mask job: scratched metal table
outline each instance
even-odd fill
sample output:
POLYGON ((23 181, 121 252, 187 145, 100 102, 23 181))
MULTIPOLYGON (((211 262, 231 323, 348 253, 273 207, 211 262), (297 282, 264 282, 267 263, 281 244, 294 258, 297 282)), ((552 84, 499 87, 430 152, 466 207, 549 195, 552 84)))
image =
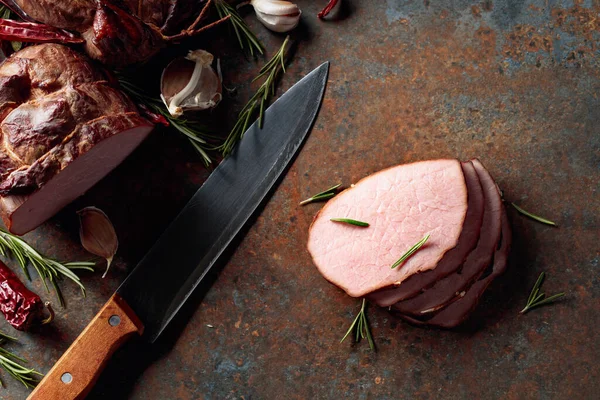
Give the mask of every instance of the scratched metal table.
MULTIPOLYGON (((319 22, 315 16, 322 2, 299 1, 304 13, 298 49, 278 93, 325 60, 331 60, 330 80, 320 114, 308 141, 282 183, 228 261, 193 298, 155 346, 133 342, 117 353, 89 398, 94 399, 241 399, 435 398, 538 399, 598 398, 600 346, 596 329, 600 325, 599 240, 600 110, 599 89, 600 4, 589 1, 399 1, 353 1, 347 1, 341 21, 319 22), (510 212, 515 239, 509 271, 491 287, 472 319, 459 330, 445 331, 416 328, 392 318, 385 310, 369 308, 368 314, 378 352, 373 354, 366 344, 338 343, 360 305, 324 280, 314 268, 305 248, 309 223, 320 205, 298 206, 298 201, 337 182, 348 184, 382 168, 399 163, 438 157, 481 158, 499 182, 507 199, 559 222, 559 229, 540 225, 510 212), (568 291, 566 300, 522 316, 518 315, 539 272, 547 271, 546 292, 568 291)), ((84 276, 86 299, 67 281, 63 285, 68 304, 52 326, 34 334, 17 334, 21 342, 10 347, 44 373, 58 359, 208 174, 188 145, 175 134, 157 131, 135 154, 85 196, 26 238, 45 252, 66 260, 87 258, 78 243, 75 209, 94 204, 112 216, 122 244, 112 272, 103 281, 98 274, 84 276)), ((225 111, 238 109, 252 89, 245 84, 256 72, 260 63, 245 62, 233 49, 223 50, 226 85, 239 88, 224 104, 225 111)), ((0 393, 3 399, 23 399, 29 392, 2 373, 6 387, 0 393)), ((282 41, 252 22, 270 52, 282 41)), ((44 293, 37 280, 31 286, 44 293)), ((178 272, 176 265, 164 274, 178 272)))

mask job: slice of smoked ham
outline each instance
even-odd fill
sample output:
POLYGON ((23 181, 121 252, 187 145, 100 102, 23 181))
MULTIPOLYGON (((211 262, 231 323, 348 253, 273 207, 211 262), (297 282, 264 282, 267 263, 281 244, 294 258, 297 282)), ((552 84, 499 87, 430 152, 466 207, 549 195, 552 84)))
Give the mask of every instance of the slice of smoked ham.
POLYGON ((476 307, 485 290, 494 279, 506 270, 512 237, 509 222, 505 210, 502 211, 502 234, 500 247, 495 251, 492 272, 488 275, 479 279, 467 290, 457 297, 448 305, 434 313, 421 317, 406 316, 399 313, 397 315, 413 324, 435 326, 445 328, 452 328, 457 326, 467 319, 470 314, 476 307))
POLYGON ((134 112, 103 117, 83 125, 76 135, 70 141, 52 150, 38 160, 26 171, 41 179, 44 183, 37 191, 27 195, 9 195, 0 197, 1 215, 5 224, 10 231, 19 235, 30 231, 49 218, 75 199, 83 194, 125 159, 147 136, 154 126, 134 112))
POLYGON ((413 275, 396 287, 382 289, 368 294, 366 298, 382 307, 388 307, 402 300, 416 296, 424 289, 457 270, 463 263, 470 252, 474 249, 478 242, 483 218, 484 204, 484 198, 481 185, 476 171, 471 161, 461 163, 465 177, 468 193, 468 209, 462 232, 457 246, 447 252, 434 269, 413 275))
POLYGON ((445 306, 450 302, 481 275, 492 259, 501 235, 501 218, 503 206, 499 190, 494 180, 479 160, 472 160, 482 185, 485 201, 483 221, 480 238, 476 248, 471 252, 461 268, 454 273, 440 280, 417 296, 394 304, 391 308, 403 314, 412 315, 420 315, 433 312, 445 306))
POLYGON ((350 296, 359 297, 380 289, 400 284, 414 274, 434 268, 446 253, 458 244, 467 213, 467 188, 460 162, 456 160, 432 160, 392 167, 367 177, 329 201, 314 219, 309 232, 308 249, 316 266, 325 278, 347 292, 350 296), (419 251, 395 269, 390 268, 407 250, 427 234, 431 237, 419 251), (331 218, 347 218, 367 222, 371 226, 364 228, 330 221, 331 218))

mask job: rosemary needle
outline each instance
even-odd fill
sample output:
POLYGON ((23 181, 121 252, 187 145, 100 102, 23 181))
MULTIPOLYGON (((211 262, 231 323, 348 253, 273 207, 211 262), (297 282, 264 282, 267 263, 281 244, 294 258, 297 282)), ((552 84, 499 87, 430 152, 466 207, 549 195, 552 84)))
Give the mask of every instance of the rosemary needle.
MULTIPOLYGON (((8 351, 0 347, 0 366, 14 378, 22 383, 26 388, 33 388, 38 382, 37 376, 42 376, 44 375, 31 368, 27 368, 18 363, 20 362, 24 363, 27 361, 20 357, 19 357, 8 351)), ((4 386, 1 380, 0 385, 4 386)))
POLYGON ((7 334, 1 331, 0 332, 0 344, 3 341, 8 340, 15 341, 18 339, 7 334))
POLYGON ((206 132, 206 128, 202 125, 196 122, 190 121, 180 118, 176 118, 171 115, 160 99, 149 94, 132 82, 130 78, 122 74, 116 73, 121 87, 128 95, 139 103, 145 106, 153 112, 158 114, 165 118, 169 124, 180 133, 184 135, 201 156, 205 165, 209 166, 213 161, 208 152, 214 150, 217 146, 213 143, 218 140, 215 136, 206 132))
POLYGON ((230 16, 229 20, 242 50, 247 50, 253 57, 256 52, 262 55, 263 53, 263 47, 259 40, 241 17, 235 8, 223 0, 215 0, 214 4, 220 19, 226 16, 230 16))
MULTIPOLYGON (((44 376, 33 369, 27 368, 19 364, 18 362, 26 363, 26 360, 16 355, 1 347, 0 348, 0 367, 4 369, 14 378, 22 383, 28 388, 32 388, 38 383, 37 376, 44 376)), ((1 344, 9 340, 16 341, 17 339, 2 332, 0 332, 0 344, 1 344)), ((4 386, 2 381, 0 379, 0 386, 4 386)))
POLYGON ((342 218, 331 218, 330 221, 335 222, 344 223, 361 227, 369 227, 369 223, 356 220, 352 219, 342 218))
POLYGON ((366 306, 366 299, 363 298, 362 305, 360 310, 350 327, 340 342, 341 343, 349 336, 352 331, 356 329, 355 336, 355 342, 359 342, 363 338, 367 338, 371 350, 375 351, 375 346, 370 330, 366 316, 365 310, 366 306))
POLYGON ((257 110, 258 112, 258 125, 262 130, 265 105, 268 103, 269 98, 274 95, 276 82, 281 73, 285 73, 285 64, 288 45, 290 37, 287 36, 282 45, 275 55, 261 68, 258 75, 253 82, 263 77, 267 77, 254 95, 250 99, 238 115, 238 119, 225 141, 218 149, 222 152, 223 156, 229 155, 237 143, 243 136, 247 129, 253 122, 257 110))
POLYGON ((335 196, 338 188, 342 185, 338 184, 332 187, 300 202, 299 205, 304 206, 302 205, 308 204, 312 202, 315 202, 329 199, 335 196))
POLYGON ((511 203, 514 208, 520 213, 528 217, 544 224, 550 225, 553 226, 557 226, 557 224, 552 221, 549 220, 531 213, 523 209, 514 203, 511 203))
POLYGON ((553 295, 546 298, 544 293, 540 293, 540 289, 546 274, 542 272, 535 283, 529 296, 525 307, 519 312, 522 314, 526 313, 533 308, 550 303, 565 295, 565 292, 558 293, 553 295))
POLYGON ((55 290, 60 304, 64 307, 64 300, 56 279, 61 275, 68 278, 78 285, 85 297, 85 288, 78 277, 72 270, 80 269, 93 271, 94 262, 80 262, 60 263, 41 254, 22 239, 0 228, 0 255, 5 256, 9 255, 16 259, 28 279, 32 279, 26 266, 29 262, 37 272, 41 279, 46 289, 48 290, 47 280, 51 283, 55 290))
POLYGON ((393 269, 397 267, 405 261, 423 246, 430 236, 430 234, 427 234, 426 236, 414 245, 404 254, 393 264, 391 268, 393 269))

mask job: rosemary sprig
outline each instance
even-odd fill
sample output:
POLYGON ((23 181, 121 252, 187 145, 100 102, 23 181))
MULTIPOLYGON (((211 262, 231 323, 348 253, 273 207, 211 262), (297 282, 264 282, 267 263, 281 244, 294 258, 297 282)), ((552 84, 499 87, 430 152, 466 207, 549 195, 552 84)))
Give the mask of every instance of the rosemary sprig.
POLYGON ((332 187, 300 202, 299 205, 304 206, 302 205, 308 204, 314 202, 321 201, 329 199, 333 197, 337 194, 337 190, 341 185, 342 184, 338 184, 332 187))
POLYGON ((2 343, 4 341, 8 341, 8 340, 12 341, 16 341, 18 339, 7 334, 1 331, 0 332, 0 343, 2 343))
POLYGON ((392 265, 391 269, 395 269, 397 267, 405 261, 423 246, 430 236, 430 234, 427 234, 426 236, 414 245, 404 254, 392 265))
POLYGON ((341 343, 348 337, 353 330, 356 330, 355 335, 355 342, 359 342, 361 339, 366 337, 369 343, 371 350, 375 351, 375 346, 374 342, 372 338, 365 311, 366 305, 366 301, 363 297, 362 305, 360 310, 350 327, 340 342, 341 343))
POLYGON ((352 219, 342 218, 331 218, 330 221, 335 222, 344 223, 361 227, 369 227, 369 223, 352 219))
POLYGON ((206 132, 206 128, 199 123, 173 117, 160 99, 152 96, 147 93, 122 74, 117 74, 118 79, 122 89, 137 102, 142 104, 149 108, 151 111, 161 115, 168 121, 171 126, 186 137, 201 156, 206 166, 210 165, 213 161, 208 152, 216 149, 218 147, 214 144, 219 138, 206 132))
POLYGON ((549 220, 531 213, 523 209, 514 203, 511 203, 514 208, 520 213, 530 218, 542 223, 553 226, 557 226, 557 224, 552 221, 549 220))
POLYGON ((544 293, 540 293, 540 289, 542 284, 545 277, 545 273, 543 271, 539 276, 529 296, 525 307, 519 313, 523 314, 536 307, 550 303, 565 295, 565 292, 558 293, 546 298, 544 293))
POLYGON ((238 120, 225 141, 219 148, 224 156, 230 154, 236 144, 243 136, 248 127, 253 122, 253 117, 258 106, 259 115, 258 118, 260 128, 262 128, 265 105, 268 101, 270 97, 274 95, 275 89, 275 83, 281 72, 285 72, 285 64, 286 52, 289 41, 289 36, 287 36, 278 52, 263 66, 258 75, 252 82, 253 82, 263 77, 267 77, 263 83, 241 111, 238 116, 238 120))
POLYGON ((64 307, 64 300, 57 281, 60 275, 68 278, 78 285, 85 297, 85 288, 80 279, 73 271, 79 269, 93 271, 94 262, 79 262, 61 263, 45 256, 41 254, 19 237, 12 234, 0 228, 0 254, 3 256, 11 256, 17 260, 27 278, 31 281, 31 277, 27 268, 27 263, 31 264, 41 278, 45 288, 49 291, 47 281, 50 281, 56 292, 60 305, 64 307))
MULTIPOLYGON (((38 382, 38 378, 44 375, 31 368, 26 368, 18 362, 24 363, 28 362, 23 358, 19 357, 0 346, 0 366, 14 378, 22 383, 26 388, 33 388, 38 382)), ((0 379, 0 385, 4 386, 3 382, 0 379)))
POLYGON ((232 6, 224 0, 215 0, 214 4, 220 19, 230 15, 229 20, 242 50, 247 50, 253 56, 255 55, 255 51, 262 55, 264 50, 262 45, 259 40, 241 17, 236 8, 232 6))

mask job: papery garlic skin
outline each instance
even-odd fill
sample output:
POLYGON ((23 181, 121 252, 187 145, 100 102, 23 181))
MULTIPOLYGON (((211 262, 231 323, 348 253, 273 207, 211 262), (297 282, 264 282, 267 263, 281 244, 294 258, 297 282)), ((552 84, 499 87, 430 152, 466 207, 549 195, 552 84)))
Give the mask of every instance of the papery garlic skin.
POLYGON ((180 117, 186 110, 204 110, 216 107, 222 99, 222 87, 221 80, 211 65, 214 59, 213 55, 203 50, 198 49, 189 52, 185 59, 191 62, 195 63, 191 76, 185 86, 175 94, 171 94, 169 88, 171 81, 177 81, 180 77, 174 76, 177 72, 170 68, 176 60, 164 69, 161 81, 161 97, 167 107, 170 114, 174 117, 180 117))
POLYGON ((257 17, 261 23, 271 30, 277 32, 287 32, 295 28, 299 23, 301 15, 301 11, 297 5, 288 1, 274 0, 251 0, 250 2, 254 8, 257 17))
POLYGON ((90 206, 78 211, 77 213, 80 219, 80 240, 83 247, 89 252, 95 255, 105 258, 107 262, 107 267, 105 272, 102 277, 104 278, 108 271, 119 246, 118 239, 113 224, 105 213, 96 207, 90 206))

